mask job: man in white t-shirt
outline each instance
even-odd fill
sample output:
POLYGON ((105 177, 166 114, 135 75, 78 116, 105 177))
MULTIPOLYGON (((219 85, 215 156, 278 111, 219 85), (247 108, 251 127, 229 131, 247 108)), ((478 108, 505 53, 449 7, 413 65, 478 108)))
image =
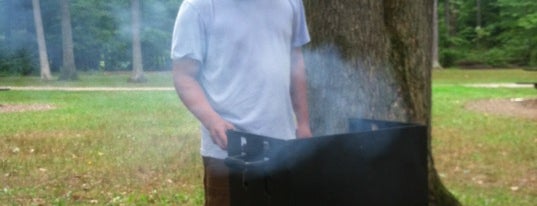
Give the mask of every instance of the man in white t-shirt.
POLYGON ((301 47, 310 41, 302 0, 184 0, 178 13, 174 29, 171 54, 175 87, 180 99, 201 123, 202 132, 201 149, 204 165, 204 180, 206 205, 227 205, 229 201, 227 171, 223 161, 226 156, 227 138, 225 132, 232 129, 283 139, 311 137, 307 102, 305 69, 301 47))

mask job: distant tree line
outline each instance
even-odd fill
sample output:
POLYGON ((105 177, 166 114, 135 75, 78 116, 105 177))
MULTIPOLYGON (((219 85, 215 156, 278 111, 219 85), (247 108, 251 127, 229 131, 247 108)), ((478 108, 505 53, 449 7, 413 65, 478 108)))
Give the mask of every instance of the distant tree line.
MULTIPOLYGON (((140 47, 143 52, 140 62, 145 70, 164 70, 170 68, 169 51, 173 25, 181 0, 118 0, 112 1, 90 0, 49 0, 40 2, 40 12, 42 16, 42 22, 51 72, 60 72, 64 64, 64 52, 62 46, 66 34, 62 32, 62 4, 66 3, 70 14, 69 18, 72 35, 74 59, 77 71, 126 71, 133 70, 133 45, 133 37, 134 9, 140 10, 137 16, 138 22, 140 47)), ((8 75, 19 74, 24 75, 39 74, 39 52, 36 34, 36 27, 32 4, 32 0, 0 0, 0 74, 8 75)))
POLYGON ((459 66, 516 67, 525 66, 537 67, 537 1, 533 0, 439 0, 438 9, 440 46, 440 62, 444 67, 459 66))
MULTIPOLYGON (((170 68, 169 48, 174 20, 181 0, 119 0, 111 1, 89 0, 49 0, 40 2, 40 11, 51 72, 61 72, 64 62, 61 3, 66 1, 69 5, 74 58, 74 63, 78 71, 141 71, 135 65, 138 61, 133 61, 138 46, 132 41, 138 37, 140 44, 139 64, 143 64, 143 70, 165 70, 170 68), (132 22, 139 18, 139 35, 132 34, 136 27, 132 22), (139 17, 133 18, 134 8, 139 8, 139 17), (134 2, 139 1, 138 7, 134 2)), ((443 67, 464 66, 487 66, 491 67, 528 66, 537 67, 537 1, 531 0, 438 0, 437 12, 438 22, 438 40, 439 61, 443 67)), ((0 0, 0 75, 27 75, 40 73, 38 41, 32 4, 32 0, 0 0)))

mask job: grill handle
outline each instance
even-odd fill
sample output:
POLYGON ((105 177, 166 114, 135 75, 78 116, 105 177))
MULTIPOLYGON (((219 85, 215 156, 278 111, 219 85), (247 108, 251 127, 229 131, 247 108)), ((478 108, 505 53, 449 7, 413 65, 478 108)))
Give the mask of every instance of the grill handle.
POLYGON ((225 164, 229 167, 231 167, 241 169, 247 169, 258 168, 264 166, 270 159, 266 157, 262 158, 263 159, 251 160, 247 160, 246 154, 240 154, 242 155, 230 156, 225 159, 225 164))

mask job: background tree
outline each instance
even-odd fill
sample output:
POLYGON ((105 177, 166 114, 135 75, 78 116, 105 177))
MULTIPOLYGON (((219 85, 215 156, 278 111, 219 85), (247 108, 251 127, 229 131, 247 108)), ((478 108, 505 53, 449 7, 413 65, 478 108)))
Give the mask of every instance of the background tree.
POLYGON ((433 0, 433 31, 432 56, 432 61, 433 69, 442 69, 442 67, 439 61, 439 39, 438 18, 438 0, 433 0))
POLYGON ((481 0, 477 1, 449 0, 443 0, 445 4, 440 4, 439 9, 450 15, 441 16, 440 21, 440 29, 444 31, 440 37, 440 58, 443 66, 484 67, 513 67, 528 66, 533 67, 537 66, 537 53, 536 40, 537 31, 536 27, 537 23, 537 1, 497 0, 481 0))
POLYGON ((78 78, 76 71, 75 59, 74 58, 72 30, 71 19, 69 4, 69 0, 60 0, 61 20, 62 41, 63 61, 62 67, 61 69, 60 80, 77 80, 78 78))
POLYGON ((143 74, 142 51, 140 32, 140 24, 141 20, 140 13, 140 0, 131 0, 132 26, 132 61, 133 65, 132 71, 132 75, 129 80, 129 82, 143 82, 147 81, 143 74))
POLYGON ((482 7, 488 10, 494 9, 494 13, 483 13, 482 24, 488 23, 487 27, 483 26, 486 37, 486 43, 491 43, 486 47, 492 50, 488 56, 494 57, 495 54, 504 56, 506 58, 497 60, 498 65, 512 64, 517 65, 527 65, 533 67, 537 67, 537 1, 524 1, 502 0, 497 0, 495 5, 486 4, 482 3, 482 7), (491 45, 496 42, 500 42, 500 45, 491 45), (490 41, 494 39, 497 41, 490 41))
MULTIPOLYGON (((305 56, 308 68, 310 113, 315 135, 347 132, 347 118, 355 117, 410 122, 430 125, 431 113, 431 56, 433 21, 433 2, 428 0, 407 1, 403 0, 344 0, 324 1, 306 0, 305 4, 308 16, 308 20, 313 41, 305 56)), ((442 184, 434 167, 434 163, 431 153, 430 131, 428 149, 430 205, 459 205, 458 201, 448 192, 442 184)))
POLYGON ((34 24, 31 1, 1 0, 0 5, 0 75, 28 75, 36 73, 38 70, 38 62, 36 39, 34 33, 35 28, 34 24))
MULTIPOLYGON (((438 0, 439 60, 443 67, 537 67, 537 1, 491 0, 468 1, 464 0, 438 0)), ((72 35, 75 71, 134 71, 133 54, 134 50, 132 28, 132 0, 101 1, 93 0, 51 0, 40 1, 45 37, 51 72, 60 72, 60 68, 64 68, 63 59, 62 14, 60 4, 69 6, 72 35)), ((0 74, 11 75, 39 75, 39 59, 36 34, 32 11, 32 1, 8 0, 0 0, 0 64, 0 74)), ((171 39, 171 32, 180 0, 144 0, 139 10, 141 18, 139 22, 143 71, 170 70, 169 46, 171 39)))
POLYGON ((482 26, 481 23, 481 17, 482 19, 481 11, 482 7, 481 9, 481 0, 476 0, 476 27, 480 27, 482 26))
MULTIPOLYGON (((126 51, 130 42, 124 41, 119 37, 118 32, 120 28, 118 24, 119 20, 115 17, 117 1, 85 1, 71 0, 71 10, 74 11, 71 17, 73 24, 73 40, 76 44, 74 45, 75 63, 77 67, 77 71, 89 71, 93 72, 106 70, 110 71, 119 70, 126 70, 126 67, 120 67, 120 62, 125 62, 128 55, 126 51)), ((122 8, 118 4, 117 8, 122 8)))
POLYGON ((38 45, 40 65, 40 75, 42 80, 50 80, 52 79, 50 71, 50 68, 48 60, 47 50, 42 20, 41 14, 41 10, 39 0, 32 0, 34 19, 36 30, 36 34, 38 45))
POLYGON ((2 18, 0 19, 2 22, 0 29, 2 35, 5 39, 2 45, 5 47, 9 47, 9 45, 6 45, 8 41, 12 39, 11 30, 12 32, 12 25, 13 19, 8 18, 10 17, 14 17, 12 8, 14 7, 13 2, 15 0, 2 0, 0 6, 2 6, 1 15, 2 13, 2 18))

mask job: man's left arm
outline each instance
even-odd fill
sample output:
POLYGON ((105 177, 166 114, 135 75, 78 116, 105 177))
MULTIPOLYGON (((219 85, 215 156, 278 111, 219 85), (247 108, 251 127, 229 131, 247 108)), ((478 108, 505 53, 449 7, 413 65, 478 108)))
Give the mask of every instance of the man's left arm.
POLYGON ((293 107, 295 114, 297 122, 297 127, 296 134, 297 138, 304 138, 311 137, 312 135, 309 123, 308 98, 307 100, 307 85, 305 65, 301 47, 297 47, 292 49, 291 56, 291 88, 290 92, 292 100, 293 107))

